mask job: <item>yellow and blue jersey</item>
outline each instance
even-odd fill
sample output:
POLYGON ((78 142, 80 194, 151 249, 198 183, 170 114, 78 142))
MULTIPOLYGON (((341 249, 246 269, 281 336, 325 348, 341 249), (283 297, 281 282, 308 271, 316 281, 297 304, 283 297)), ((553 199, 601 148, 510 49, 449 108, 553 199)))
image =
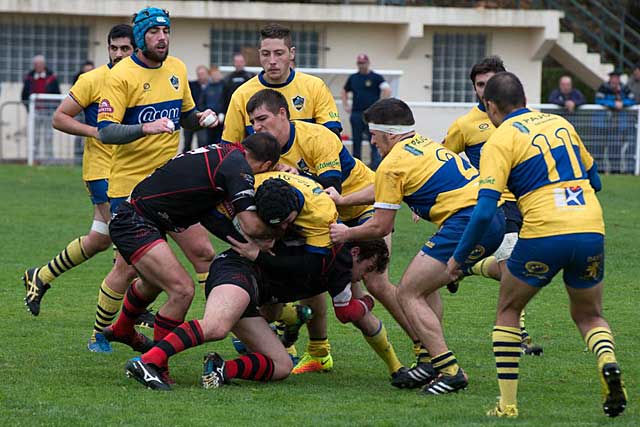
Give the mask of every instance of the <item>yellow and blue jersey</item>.
POLYGON ((456 212, 475 205, 478 191, 478 171, 461 157, 439 144, 416 133, 413 137, 397 142, 381 163, 375 173, 375 199, 374 208, 399 210, 402 200, 422 218, 439 225, 456 212))
POLYGON ((605 233, 601 208, 587 173, 593 166, 594 162, 572 125, 560 116, 532 111, 524 108, 510 113, 484 146, 481 159, 479 196, 497 198, 507 186, 517 197, 518 206, 525 220, 519 237, 534 238, 576 233, 605 233))
POLYGON ((305 177, 284 172, 272 171, 255 175, 255 189, 257 190, 260 185, 269 178, 280 178, 290 184, 296 191, 300 208, 299 213, 293 223, 293 232, 305 239, 305 248, 309 251, 323 254, 327 253, 332 245, 329 233, 329 226, 337 221, 338 215, 335 205, 331 199, 315 181, 305 177))
MULTIPOLYGON (((484 104, 480 103, 475 106, 466 114, 456 119, 450 127, 444 140, 443 145, 455 153, 459 153, 464 152, 472 165, 479 170, 482 147, 496 129, 487 115, 484 104)), ((506 189, 502 199, 515 202, 515 196, 506 189)))
MULTIPOLYGON (((338 177, 342 184, 342 195, 347 195, 360 190, 374 183, 375 177, 374 172, 359 160, 353 157, 335 134, 324 126, 297 121, 293 121, 290 126, 290 138, 286 145, 282 148, 280 162, 320 177, 338 177)), ((362 205, 358 206, 350 206, 338 207, 339 218, 345 222, 358 218, 372 209, 372 205, 362 205)))
POLYGON ((281 93, 287 100, 291 120, 300 120, 320 124, 328 128, 341 130, 342 128, 336 104, 327 86, 320 78, 296 71, 292 69, 286 82, 279 84, 270 84, 263 77, 264 71, 241 85, 232 95, 225 118, 222 140, 233 143, 239 143, 247 136, 254 133, 246 109, 248 101, 255 93, 268 88, 276 90, 281 93))
POLYGON ((159 67, 151 68, 140 61, 135 54, 122 60, 112 68, 103 87, 98 113, 98 129, 104 128, 112 123, 130 125, 152 122, 165 116, 174 122, 176 131, 170 134, 147 135, 130 143, 116 146, 113 150, 113 154, 109 186, 109 196, 113 198, 129 196, 135 185, 144 178, 176 155, 179 143, 180 119, 192 111, 195 107, 188 84, 186 67, 184 63, 175 57, 169 56, 159 67))
MULTIPOLYGON (((106 77, 110 70, 111 65, 104 65, 80 75, 77 81, 70 89, 69 95, 84 111, 85 123, 90 126, 97 127, 97 120, 98 106, 100 99, 102 86, 106 77)), ((82 175, 84 181, 94 181, 108 178, 111 166, 112 148, 110 145, 102 144, 98 139, 86 136, 84 145, 83 158, 82 175)))

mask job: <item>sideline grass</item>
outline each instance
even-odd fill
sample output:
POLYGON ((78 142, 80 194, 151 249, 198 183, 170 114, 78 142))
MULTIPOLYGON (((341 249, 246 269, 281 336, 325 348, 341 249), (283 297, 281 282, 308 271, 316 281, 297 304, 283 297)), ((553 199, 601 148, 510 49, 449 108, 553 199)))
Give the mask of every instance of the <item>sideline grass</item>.
MULTIPOLYGON (((39 318, 30 317, 22 303, 24 293, 20 278, 25 268, 46 262, 73 238, 87 232, 93 214, 77 168, 32 168, 0 164, 0 197, 3 202, 0 217, 0 320, 0 417, 3 425, 76 425, 238 425, 285 426, 290 425, 419 426, 516 425, 520 426, 593 425, 640 426, 640 413, 635 399, 638 394, 640 335, 637 320, 640 225, 640 177, 603 176, 604 190, 599 197, 605 208, 607 228, 607 257, 604 311, 616 335, 618 354, 631 400, 625 414, 611 421, 602 414, 594 356, 583 351, 585 346, 568 315, 567 299, 562 285, 556 280, 535 299, 528 310, 528 328, 536 342, 545 346, 544 357, 521 359, 520 418, 516 420, 490 420, 483 415, 498 394, 490 337, 495 311, 497 285, 489 280, 466 279, 457 295, 443 293, 445 309, 445 331, 449 345, 470 377, 469 389, 456 395, 432 398, 394 389, 388 383, 386 369, 355 330, 330 318, 329 333, 336 368, 331 373, 294 376, 281 383, 263 384, 244 382, 218 390, 202 390, 198 385, 203 353, 214 350, 229 358, 235 355, 228 340, 188 351, 172 359, 172 374, 179 384, 171 394, 148 391, 123 375, 124 362, 135 354, 119 345, 110 357, 89 353, 85 347, 92 325, 98 288, 111 263, 110 250, 57 279, 44 299, 39 318)), ((396 282, 409 261, 434 228, 424 223, 412 224, 405 206, 396 225, 391 275, 396 282)), ((374 310, 384 320, 400 359, 411 364, 411 343, 379 305, 374 310)), ((199 292, 189 316, 196 317, 202 313, 203 297, 199 292)), ((224 246, 214 239, 214 245, 219 250, 224 246)), ((297 347, 302 352, 304 340, 297 347)))

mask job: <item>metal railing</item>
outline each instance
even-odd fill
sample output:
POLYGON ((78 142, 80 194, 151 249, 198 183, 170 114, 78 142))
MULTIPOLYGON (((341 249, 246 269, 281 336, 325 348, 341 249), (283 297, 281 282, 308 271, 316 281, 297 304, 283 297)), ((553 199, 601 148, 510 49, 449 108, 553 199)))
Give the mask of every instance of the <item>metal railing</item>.
MULTIPOLYGON (((571 114, 554 104, 529 105, 531 108, 564 116, 573 124, 588 150, 593 156, 603 173, 620 173, 640 175, 640 106, 636 106, 619 111, 612 111, 599 105, 584 105, 571 114)), ((82 154, 78 149, 78 138, 52 129, 51 120, 54 111, 65 95, 35 94, 30 97, 26 153, 28 165, 77 164, 82 154)), ((408 102, 415 116, 417 130, 428 137, 441 141, 450 125, 455 119, 469 111, 476 103, 466 103, 408 102)), ((341 100, 335 100, 340 110, 345 135, 350 135, 349 116, 341 108, 341 100)))
POLYGON ((27 156, 24 151, 27 136, 25 124, 27 119, 27 114, 23 101, 4 101, 0 106, 0 161, 19 161, 27 156), (14 145, 10 146, 10 141, 14 141, 14 145))

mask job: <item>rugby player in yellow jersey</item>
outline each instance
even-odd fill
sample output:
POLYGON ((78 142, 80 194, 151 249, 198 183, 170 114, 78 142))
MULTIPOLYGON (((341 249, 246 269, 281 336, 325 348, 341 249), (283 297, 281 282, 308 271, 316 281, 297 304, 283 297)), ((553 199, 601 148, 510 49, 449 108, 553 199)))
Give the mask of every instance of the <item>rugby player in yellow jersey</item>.
MULTIPOLYGON (((238 143, 246 136, 254 132, 245 108, 249 98, 262 89, 271 88, 283 94, 290 106, 291 118, 324 125, 338 135, 342 129, 336 104, 326 84, 318 78, 293 69, 296 51, 292 43, 291 33, 289 29, 277 23, 270 23, 261 29, 258 50, 260 62, 264 70, 246 82, 233 93, 225 116, 222 140, 227 142, 238 143)), ((326 328, 322 328, 321 313, 326 313, 326 301, 321 297, 302 302, 311 307, 316 314, 315 319, 307 326, 314 331, 311 335, 325 338, 313 343, 314 353, 319 357, 329 356, 330 347, 326 339, 327 335, 326 328)), ((302 320, 297 312, 292 315, 283 316, 283 320, 297 318, 296 324, 301 324, 302 320)), ((288 306, 288 312, 292 311, 293 306, 288 306)))
MULTIPOLYGON (((238 143, 246 136, 254 132, 246 110, 248 99, 262 89, 271 88, 283 94, 288 102, 291 119, 305 121, 323 125, 338 135, 342 129, 337 107, 330 91, 321 79, 295 70, 293 66, 297 49, 292 44, 291 32, 288 28, 276 23, 270 23, 261 29, 258 50, 260 62, 263 71, 239 87, 232 95, 224 120, 223 142, 238 143)), ((322 296, 301 302, 311 307, 315 315, 307 325, 313 331, 312 335, 324 339, 312 342, 313 353, 319 357, 327 357, 330 351, 326 328, 322 328, 322 313, 326 313, 326 303, 322 296)), ((296 313, 288 318, 298 318, 298 324, 302 319, 296 313)))
POLYGON ((263 71, 239 87, 232 95, 224 121, 223 141, 237 143, 253 132, 246 109, 249 98, 262 89, 271 88, 283 94, 287 100, 292 120, 301 120, 323 125, 339 135, 342 128, 336 104, 331 93, 324 82, 318 78, 293 69, 293 63, 297 49, 292 45, 291 33, 289 29, 279 24, 271 23, 262 28, 260 32, 259 58, 263 71))
MULTIPOLYGON (((280 163, 299 170, 302 174, 310 176, 326 189, 332 189, 346 196, 369 187, 373 187, 374 173, 358 159, 354 159, 337 136, 323 126, 299 121, 291 121, 286 98, 280 93, 272 89, 263 89, 255 94, 249 99, 246 109, 255 132, 268 132, 275 136, 281 147, 280 163)), ((384 305, 413 340, 417 340, 397 301, 395 287, 389 282, 387 270, 380 273, 375 271, 365 275, 365 284, 374 297, 384 305)), ((351 206, 337 206, 340 220, 349 225, 357 225, 369 219, 374 212, 371 203, 351 206)), ((326 370, 328 363, 322 364, 323 357, 315 357, 307 351, 293 370, 293 374, 313 371, 317 368, 326 370)), ((369 342, 380 342, 383 347, 389 346, 386 329, 381 323, 374 337, 365 336, 369 342)), ((394 378, 402 364, 397 359, 388 361, 390 373, 394 378)), ((322 329, 326 331, 326 314, 315 311, 313 322, 324 322, 322 329)), ((357 285, 352 288, 357 296, 361 290, 357 285)), ((324 359, 332 358, 329 353, 324 359)))
MULTIPOLYGON (((471 69, 470 76, 478 102, 468 113, 456 119, 450 127, 442 144, 455 153, 464 152, 472 165, 479 170, 482 148, 495 129, 486 112, 483 102, 483 94, 486 83, 496 73, 506 71, 502 60, 497 56, 490 56, 475 64, 471 69)), ((501 207, 504 212, 506 221, 505 236, 499 248, 495 253, 479 262, 471 269, 474 274, 494 279, 499 281, 507 260, 511 253, 518 238, 518 234, 522 226, 522 216, 517 206, 515 196, 506 189, 501 198, 505 201, 501 207)), ((522 333, 522 349, 524 354, 535 355, 541 355, 543 351, 541 346, 532 344, 532 340, 525 328, 525 314, 523 310, 520 321, 522 333)), ((453 283, 447 286, 451 292, 457 291, 458 283, 453 283)))
POLYGON ((560 116, 527 110, 524 90, 518 78, 513 73, 501 72, 489 79, 484 92, 485 106, 492 122, 497 128, 484 146, 480 164, 480 187, 477 207, 448 265, 450 278, 458 277, 460 265, 468 256, 497 209, 497 203, 506 187, 515 194, 524 220, 518 241, 502 275, 496 322, 492 336, 500 393, 498 404, 487 414, 491 416, 518 417, 517 395, 520 349, 519 315, 530 300, 563 269, 563 277, 570 302, 570 313, 589 349, 596 354, 603 395, 603 409, 607 416, 615 417, 625 410, 626 394, 615 355, 613 336, 608 324, 602 316, 602 303, 604 264, 604 225, 601 207, 595 193, 602 188, 595 164, 572 125, 560 116))
MULTIPOLYGON (((217 125, 217 118, 211 110, 197 111, 188 86, 186 67, 179 59, 168 55, 170 23, 168 12, 153 7, 140 10, 133 18, 133 30, 137 51, 130 57, 125 59, 112 69, 103 87, 98 113, 98 124, 100 139, 103 143, 114 145, 108 193, 110 198, 112 214, 128 198, 136 184, 177 154, 180 126, 197 129, 205 126, 205 120, 210 128, 217 125)), ((104 308, 97 313, 96 325, 104 329, 104 334, 108 341, 119 341, 108 327, 116 314, 127 288, 137 273, 118 254, 113 268, 102 283, 98 304, 104 308)), ((204 281, 214 253, 206 231, 199 223, 180 233, 169 233, 182 249, 194 266, 200 280, 204 281)), ((194 289, 184 290, 185 298, 157 314, 154 325, 154 339, 159 339, 182 322, 181 316, 172 317, 169 313, 178 313, 190 304, 194 289), (180 306, 181 310, 174 310, 176 304, 180 306)))
MULTIPOLYGON (((437 290, 451 282, 445 263, 451 256, 476 204, 478 171, 457 155, 439 144, 416 133, 414 116, 405 102, 394 98, 377 101, 363 114, 372 134, 372 142, 384 157, 375 173, 375 211, 373 217, 362 225, 350 228, 343 224, 331 224, 331 237, 334 243, 363 240, 385 236, 393 230, 396 213, 403 200, 420 217, 439 226, 438 230, 425 244, 414 258, 401 278, 398 289, 399 302, 413 328, 431 356, 431 363, 436 372, 422 389, 423 394, 434 395, 455 392, 468 386, 467 378, 444 339, 442 325, 442 304, 437 290)), ((493 215, 479 243, 464 261, 465 272, 480 259, 494 252, 501 242, 504 232, 504 215, 500 212, 493 215)))
POLYGON ((86 73, 82 74, 69 91, 69 96, 62 101, 53 115, 53 127, 66 133, 85 137, 82 176, 94 207, 93 223, 88 234, 75 239, 67 245, 65 249, 45 265, 27 270, 23 278, 26 289, 25 303, 32 315, 37 316, 40 310, 41 299, 55 278, 74 267, 84 262, 110 246, 111 242, 108 231, 108 224, 110 216, 107 191, 111 157, 111 147, 101 144, 98 138, 97 113, 101 87, 105 76, 113 66, 133 53, 134 45, 132 28, 124 23, 113 27, 107 36, 107 47, 109 63, 86 73), (74 118, 84 111, 84 123, 74 118))

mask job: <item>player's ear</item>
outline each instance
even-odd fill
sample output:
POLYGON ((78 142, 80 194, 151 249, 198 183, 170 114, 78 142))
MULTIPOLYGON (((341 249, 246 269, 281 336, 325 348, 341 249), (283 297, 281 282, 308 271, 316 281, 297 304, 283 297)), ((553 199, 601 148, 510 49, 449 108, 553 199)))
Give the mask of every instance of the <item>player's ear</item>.
POLYGON ((290 55, 290 60, 293 61, 295 60, 296 49, 295 46, 293 46, 289 49, 290 55))
POLYGON ((352 257, 356 257, 358 256, 360 252, 360 248, 356 246, 350 249, 350 254, 351 252, 352 257))

